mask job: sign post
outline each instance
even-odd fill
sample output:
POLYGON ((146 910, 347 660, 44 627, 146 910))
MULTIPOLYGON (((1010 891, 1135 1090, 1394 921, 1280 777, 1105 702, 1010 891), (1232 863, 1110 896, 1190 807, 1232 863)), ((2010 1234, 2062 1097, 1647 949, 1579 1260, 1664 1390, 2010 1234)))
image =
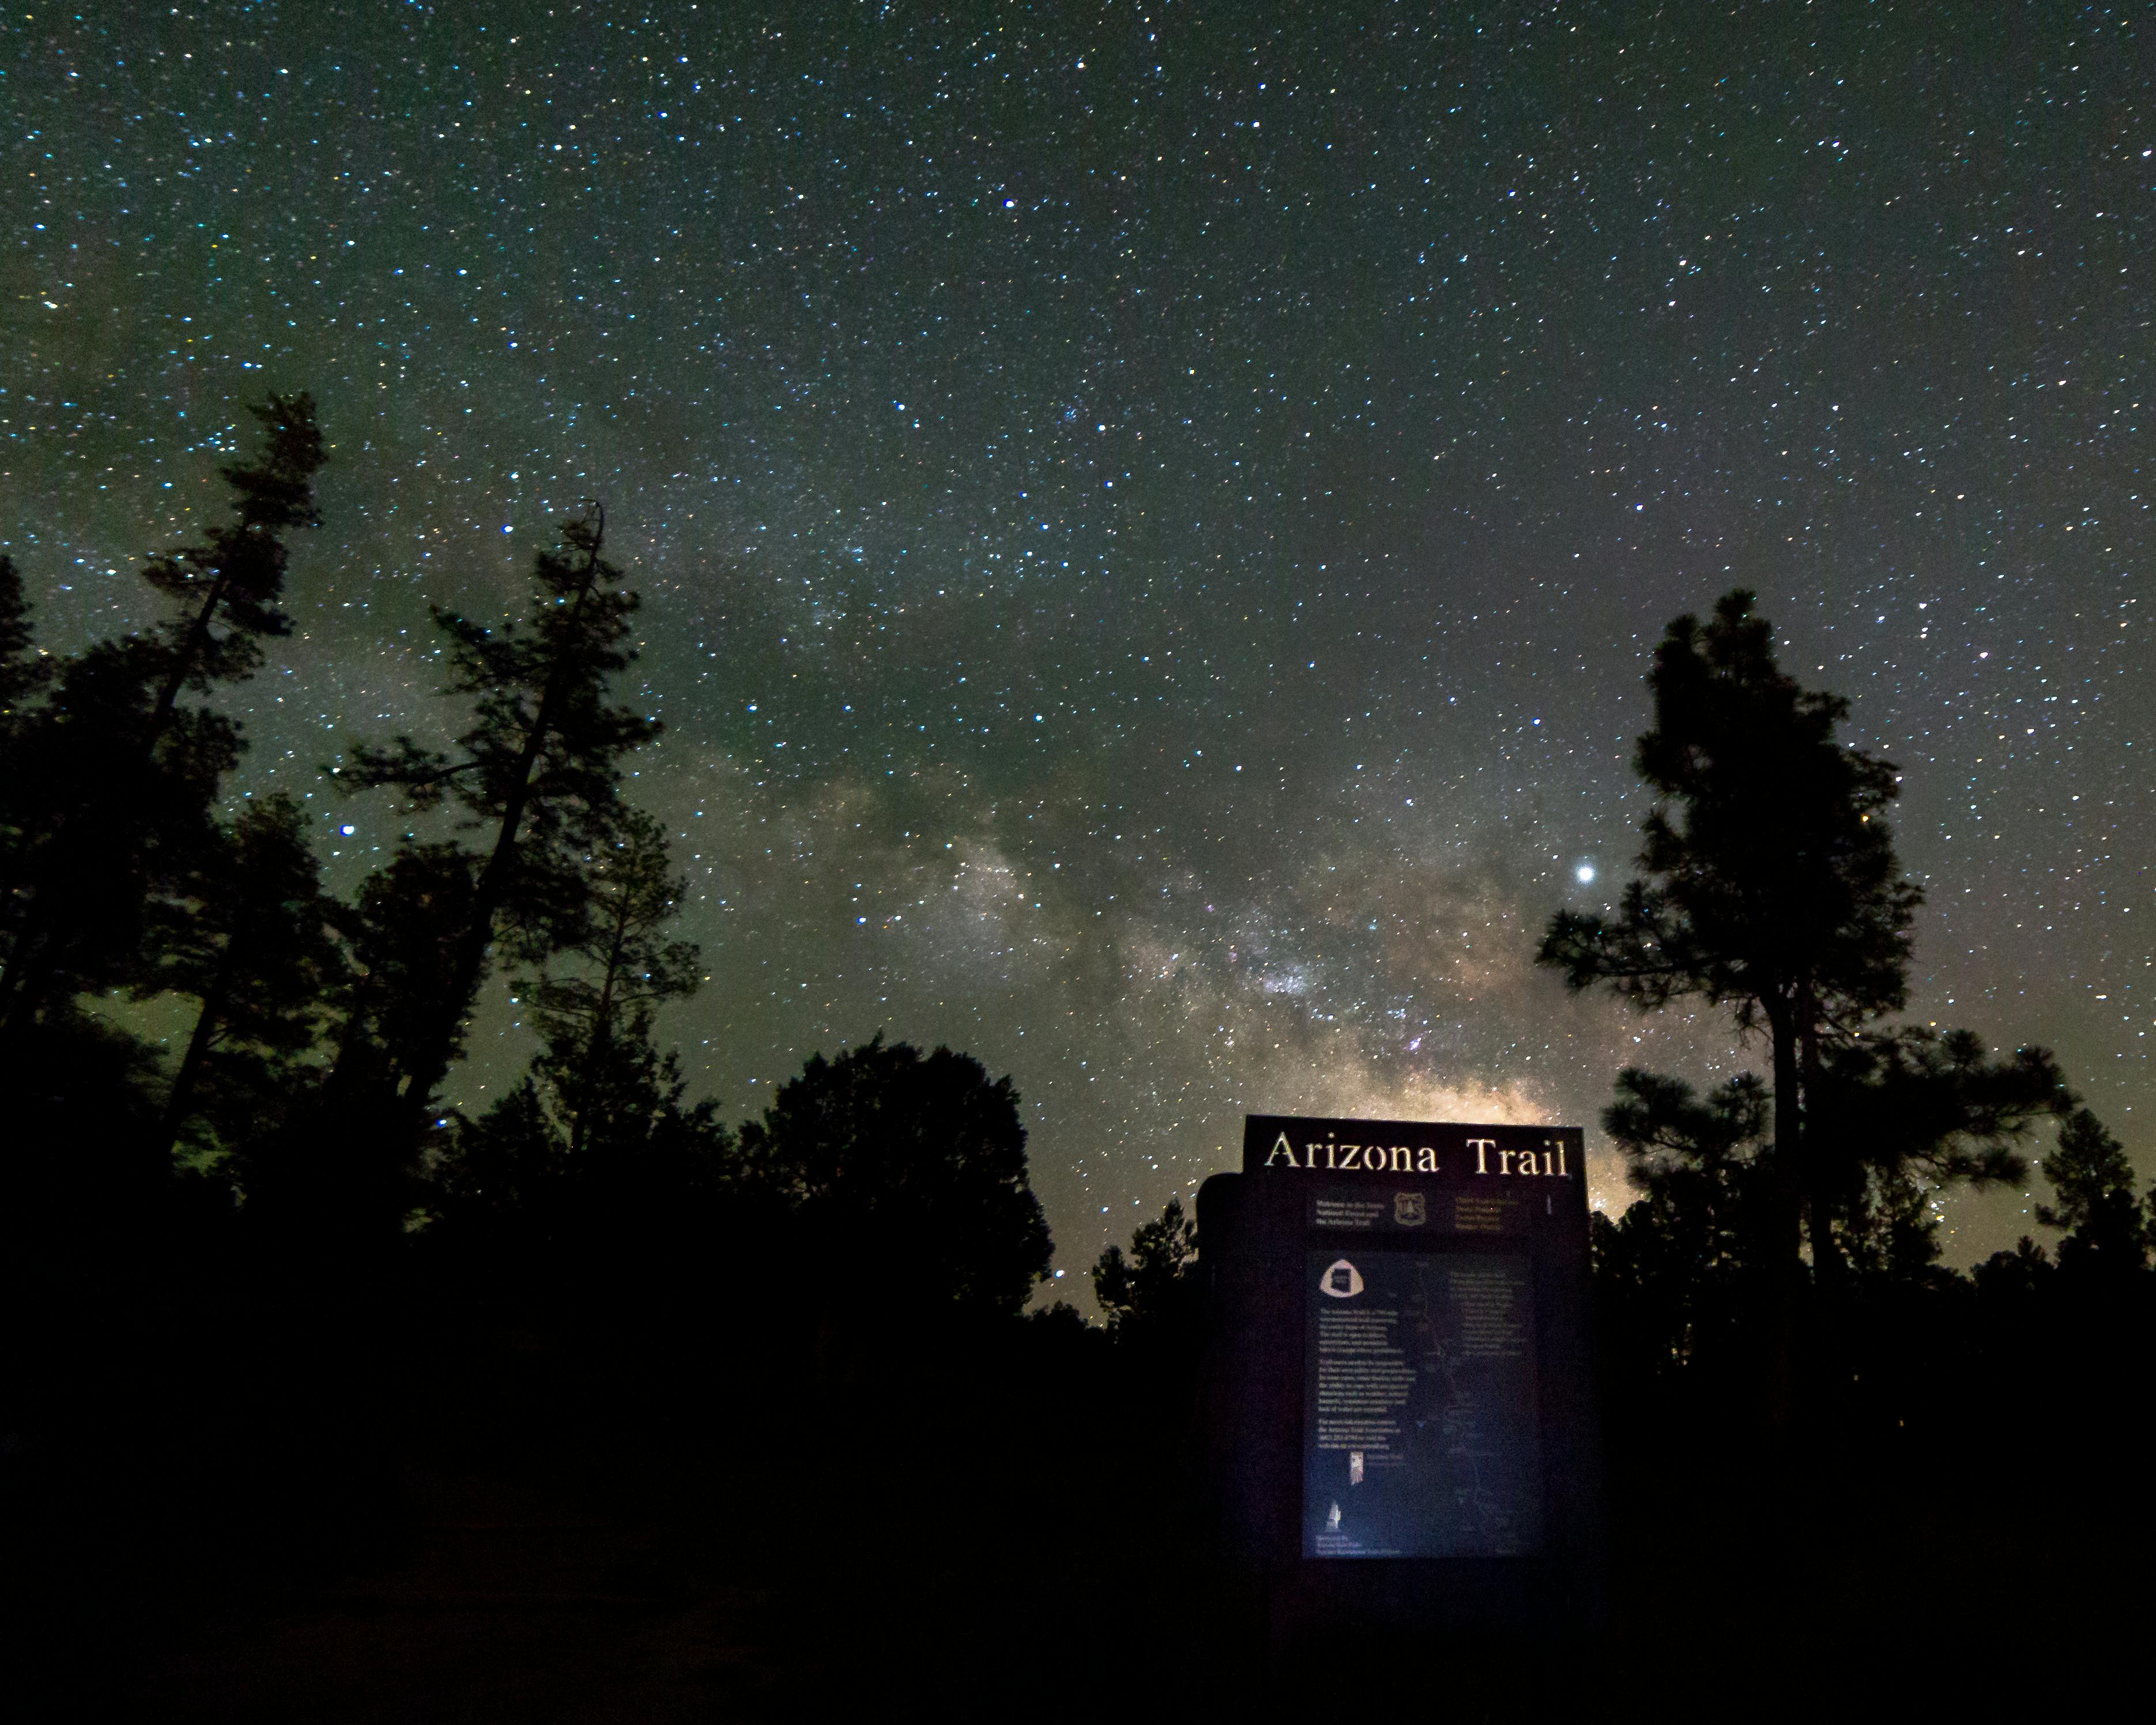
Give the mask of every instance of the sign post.
POLYGON ((1288 1633, 1340 1620, 1362 1630, 1505 1630, 1584 1627, 1599 1615, 1600 1478, 1591 1386, 1588 1307, 1588 1222, 1582 1137, 1578 1129, 1253 1116, 1246 1122, 1243 1172, 1207 1180, 1197 1200, 1200 1251, 1214 1322, 1208 1372, 1209 1450, 1228 1548, 1262 1578, 1275 1627, 1288 1633))

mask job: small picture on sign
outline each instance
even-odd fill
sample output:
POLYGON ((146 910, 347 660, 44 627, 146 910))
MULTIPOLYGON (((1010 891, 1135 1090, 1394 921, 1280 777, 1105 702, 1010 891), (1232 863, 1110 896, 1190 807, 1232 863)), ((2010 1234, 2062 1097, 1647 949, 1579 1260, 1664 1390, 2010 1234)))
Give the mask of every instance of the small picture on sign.
POLYGON ((1427 1219, 1424 1194, 1419 1192, 1401 1192, 1396 1194, 1394 1199, 1394 1219, 1397 1224, 1402 1226, 1421 1226, 1427 1219))
POLYGON ((1359 1450, 1349 1451, 1349 1482, 1351 1486, 1359 1485, 1363 1481, 1365 1470, 1364 1452, 1359 1450))
POLYGON ((1353 1265, 1343 1258, 1328 1266, 1321 1279, 1321 1291, 1332 1297, 1345 1299, 1360 1294, 1364 1286, 1363 1278, 1353 1265))
POLYGON ((1331 1504, 1326 1520, 1327 1531, 1335 1532, 1340 1529, 1342 1517, 1340 1506, 1335 1502, 1331 1504))

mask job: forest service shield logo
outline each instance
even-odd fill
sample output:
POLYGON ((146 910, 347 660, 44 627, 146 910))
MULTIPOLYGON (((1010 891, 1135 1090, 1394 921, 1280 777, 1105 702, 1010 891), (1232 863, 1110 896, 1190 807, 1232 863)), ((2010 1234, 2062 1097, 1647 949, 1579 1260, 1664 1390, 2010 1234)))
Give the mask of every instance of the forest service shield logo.
POLYGON ((1400 1192, 1394 1195, 1394 1216, 1397 1225, 1411 1227, 1423 1225, 1426 1220, 1425 1195, 1419 1192, 1400 1192))

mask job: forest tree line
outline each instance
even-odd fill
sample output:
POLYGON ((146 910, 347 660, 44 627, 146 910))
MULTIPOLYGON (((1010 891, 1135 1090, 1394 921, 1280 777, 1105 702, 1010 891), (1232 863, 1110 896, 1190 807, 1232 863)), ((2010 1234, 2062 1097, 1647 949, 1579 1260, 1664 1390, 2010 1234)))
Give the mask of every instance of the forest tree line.
MULTIPOLYGON (((18 1267, 78 1253, 87 1237, 206 1215, 326 1263, 378 1262, 414 1250, 541 1284, 570 1264, 632 1266, 654 1233, 778 1231, 814 1245, 829 1307, 1014 1317, 1046 1276, 1052 1243, 1028 1178, 1015 1091, 965 1055, 876 1041, 808 1066, 760 1118, 730 1128, 657 1041, 658 1014, 702 986, 701 954, 672 932, 683 886, 662 827, 624 794, 624 764, 660 727, 618 696, 636 611, 595 506, 534 560, 525 614, 498 620, 434 607, 454 741, 350 737, 324 775, 333 795, 384 798, 410 817, 403 839, 348 898, 328 893, 299 800, 240 790, 248 737, 222 700, 292 628, 284 593, 293 536, 313 526, 324 445, 309 398, 270 398, 258 455, 224 468, 232 516, 145 567, 164 620, 68 655, 38 646, 18 570, 0 565, 0 1061, 18 1267), (506 975, 527 1007, 541 1048, 510 1092, 469 1116, 443 1101, 484 987, 506 975), (168 1050, 131 1028, 122 1001, 178 1003, 187 1030, 168 1050)), ((1689 999, 1722 1009, 1768 1066, 1702 1091, 1680 1077, 1627 1070, 1604 1120, 1640 1195, 1593 1232, 1605 1357, 1629 1382, 1732 1373, 1757 1383, 1774 1425, 1841 1397, 1881 1301, 2044 1301, 2048 1288, 2143 1286, 2156 1240, 2156 1194, 2139 1195, 2125 1151, 2041 1046, 1995 1053, 1974 1034, 1903 1023, 1918 891, 1900 870, 1887 820, 1901 775, 1836 736, 1847 704, 1786 676, 1748 593, 1670 625, 1650 679, 1656 716, 1635 764, 1656 798, 1632 882, 1609 915, 1554 915, 1540 954, 1573 988, 1604 988, 1644 1012, 1689 999), (2057 1131, 2040 1221, 2062 1235, 2056 1256, 2030 1240, 1962 1276, 1941 1266, 1939 1197, 1956 1186, 2020 1186, 2040 1132, 2057 1131)), ((1094 1266, 1092 1285, 1109 1334, 1188 1361, 1202 1331, 1195 1228, 1178 1202, 1094 1266)))
POLYGON ((633 1263, 649 1231, 752 1214, 808 1238, 835 1275, 916 1314, 1016 1315, 1046 1275, 1052 1245, 1028 1174, 1016 1091, 963 1055, 875 1040, 808 1065, 758 1119, 730 1128, 657 1041, 657 1014, 704 983, 700 952, 671 932, 684 886, 660 824, 624 795, 624 763, 660 726, 619 696, 639 601, 607 554, 603 513, 594 505, 534 561, 524 614, 496 619, 434 606, 453 742, 350 737, 322 774, 331 797, 386 798, 407 817, 403 839, 347 898, 327 891, 300 799, 245 786, 246 732, 223 699, 292 629, 285 589, 294 536, 318 522, 314 485, 326 454, 313 403, 302 394, 263 404, 259 453, 223 468, 231 516, 143 570, 164 614, 157 625, 62 655, 38 645, 19 571, 0 557, 0 1074, 20 1266, 68 1259, 90 1237, 199 1226, 325 1265, 377 1265, 413 1250, 546 1283, 552 1266, 633 1263), (470 1115, 444 1100, 484 988, 500 977, 526 1006, 541 1046, 519 1083, 470 1115), (171 1049, 143 1034, 126 1003, 157 1002, 184 1016, 171 1049))

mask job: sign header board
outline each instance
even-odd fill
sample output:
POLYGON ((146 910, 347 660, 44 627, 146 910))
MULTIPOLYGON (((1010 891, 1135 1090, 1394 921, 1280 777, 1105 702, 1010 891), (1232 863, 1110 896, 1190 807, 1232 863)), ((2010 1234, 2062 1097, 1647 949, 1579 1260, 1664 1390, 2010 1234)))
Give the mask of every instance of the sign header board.
POLYGON ((1450 1186, 1483 1187, 1489 1182, 1558 1180, 1584 1184, 1581 1132, 1576 1128, 1325 1119, 1253 1115, 1246 1119, 1243 1163, 1245 1173, 1296 1173, 1306 1178, 1353 1173, 1372 1179, 1413 1175, 1450 1186))

